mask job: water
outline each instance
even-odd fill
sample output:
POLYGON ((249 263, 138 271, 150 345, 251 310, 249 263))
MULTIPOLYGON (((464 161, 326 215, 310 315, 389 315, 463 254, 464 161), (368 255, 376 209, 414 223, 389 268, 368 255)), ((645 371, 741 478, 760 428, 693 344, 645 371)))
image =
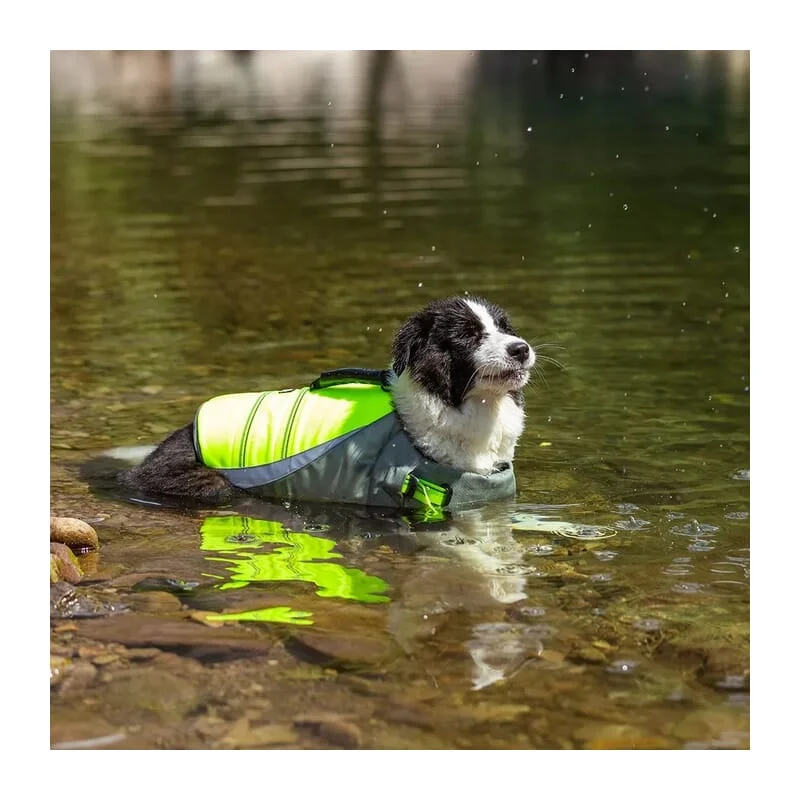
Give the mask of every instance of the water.
POLYGON ((54 55, 51 161, 51 496, 53 513, 78 516, 94 523, 103 542, 91 591, 162 621, 195 617, 272 642, 270 655, 221 661, 178 646, 139 662, 126 650, 54 620, 53 653, 70 661, 53 689, 53 742, 109 737, 116 747, 341 746, 357 734, 360 746, 414 748, 748 747, 749 648, 749 78, 742 59, 671 54, 566 58, 543 54, 403 54, 393 57, 276 53, 241 57, 54 55), (540 369, 527 392, 527 427, 517 454, 517 501, 461 514, 447 528, 412 531, 404 523, 346 510, 249 505, 223 515, 131 504, 88 487, 80 468, 108 447, 151 444, 189 420, 198 404, 210 394, 304 384, 325 368, 387 365, 392 333, 407 316, 432 298, 467 292, 486 295, 508 309, 519 331, 540 347, 540 369), (167 704, 157 684, 167 670, 192 688, 183 704, 167 704), (87 686, 65 688, 71 668, 99 657, 87 686), (141 703, 121 700, 126 684, 141 703))

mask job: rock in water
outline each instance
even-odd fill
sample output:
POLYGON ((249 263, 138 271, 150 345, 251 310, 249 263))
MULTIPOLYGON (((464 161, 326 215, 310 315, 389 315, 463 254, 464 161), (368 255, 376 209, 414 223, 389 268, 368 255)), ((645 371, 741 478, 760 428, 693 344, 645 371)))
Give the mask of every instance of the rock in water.
POLYGON ((77 559, 71 550, 66 545, 55 542, 51 542, 50 547, 50 583, 66 582, 76 584, 79 582, 83 574, 78 563, 77 559))
POLYGON ((78 519, 66 517, 50 517, 50 541, 64 544, 74 550, 99 549, 99 542, 97 534, 91 525, 78 519))

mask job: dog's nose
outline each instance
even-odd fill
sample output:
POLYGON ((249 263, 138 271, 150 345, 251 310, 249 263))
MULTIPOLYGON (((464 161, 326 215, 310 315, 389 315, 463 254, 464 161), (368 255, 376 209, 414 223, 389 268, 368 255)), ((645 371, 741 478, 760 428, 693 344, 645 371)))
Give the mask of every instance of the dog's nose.
POLYGON ((530 351, 529 345, 523 341, 518 341, 512 343, 507 346, 507 351, 509 356, 517 360, 521 363, 525 363, 529 357, 530 351))

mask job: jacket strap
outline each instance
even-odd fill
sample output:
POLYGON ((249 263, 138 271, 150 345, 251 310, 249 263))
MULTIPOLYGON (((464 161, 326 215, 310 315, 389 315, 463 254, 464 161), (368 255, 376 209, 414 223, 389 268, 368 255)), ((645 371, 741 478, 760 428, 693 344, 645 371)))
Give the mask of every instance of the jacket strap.
POLYGON ((445 518, 444 508, 449 504, 452 498, 452 488, 448 485, 440 485, 420 477, 411 472, 405 478, 401 486, 400 491, 402 496, 412 498, 420 504, 425 521, 438 521, 445 518))
POLYGON ((381 386, 384 390, 389 391, 391 371, 361 368, 343 368, 322 372, 310 385, 311 390, 317 390, 343 384, 362 383, 381 386))

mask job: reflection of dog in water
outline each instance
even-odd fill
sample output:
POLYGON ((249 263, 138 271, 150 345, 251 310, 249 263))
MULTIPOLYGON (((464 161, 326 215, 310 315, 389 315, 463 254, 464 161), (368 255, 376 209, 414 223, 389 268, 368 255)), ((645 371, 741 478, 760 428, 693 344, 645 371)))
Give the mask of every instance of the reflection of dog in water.
MULTIPOLYGON (((472 685, 478 689, 508 677, 541 650, 537 626, 525 624, 524 613, 508 619, 504 608, 526 600, 526 580, 533 569, 525 563, 525 548, 515 540, 511 528, 512 505, 507 504, 456 513, 446 524, 410 527, 400 519, 338 507, 295 504, 289 507, 258 502, 246 504, 249 516, 206 517, 201 528, 202 545, 208 562, 207 576, 216 577, 220 589, 238 589, 250 584, 300 581, 312 585, 317 596, 371 604, 387 604, 388 631, 408 654, 417 653, 438 636, 442 625, 454 633, 453 620, 471 620, 468 629, 459 635, 472 662, 472 685), (389 546, 400 558, 386 562, 389 570, 378 575, 364 567, 363 559, 373 548, 389 546)), ((269 608, 219 615, 220 619, 281 622, 308 626, 314 622, 313 604, 300 604, 296 607, 269 608)))
POLYGON ((513 536, 510 505, 498 505, 494 507, 455 512, 445 531, 416 533, 425 550, 418 554, 419 564, 415 575, 403 588, 402 603, 388 608, 395 635, 407 647, 412 647, 414 639, 429 633, 448 612, 464 611, 483 620, 472 625, 469 639, 464 643, 473 663, 472 688, 480 689, 510 677, 530 659, 542 653, 537 626, 508 619, 503 607, 520 604, 527 598, 527 581, 536 570, 525 562, 525 547, 513 536))

